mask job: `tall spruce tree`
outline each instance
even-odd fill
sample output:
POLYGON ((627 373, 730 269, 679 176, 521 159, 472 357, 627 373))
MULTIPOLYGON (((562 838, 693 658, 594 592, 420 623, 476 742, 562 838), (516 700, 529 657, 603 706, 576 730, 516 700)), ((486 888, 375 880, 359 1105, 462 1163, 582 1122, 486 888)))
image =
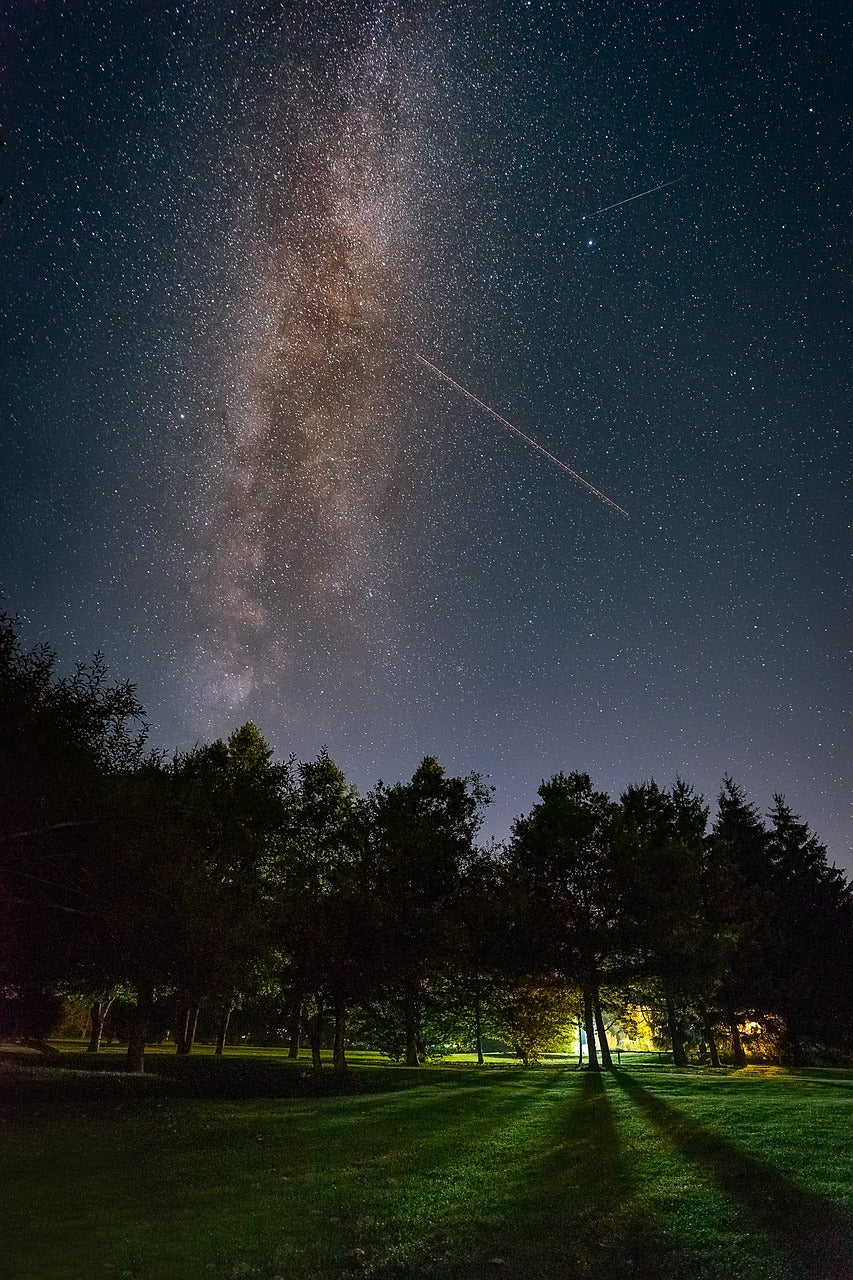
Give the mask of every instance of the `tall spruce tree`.
POLYGON ((773 890, 773 922, 771 955, 776 1007, 786 1026, 786 1054, 793 1063, 804 1062, 808 1041, 844 1048, 853 1043, 853 888, 842 872, 828 863, 826 850, 807 824, 794 814, 781 795, 776 795, 769 816, 768 850, 773 890))
POLYGON ((744 792, 730 777, 725 777, 718 800, 718 809, 708 842, 707 865, 708 881, 715 889, 708 899, 708 908, 715 926, 728 940, 728 962, 718 986, 717 1001, 720 1016, 729 1031, 735 1063, 741 1067, 747 1060, 740 1029, 744 1018, 764 1016, 776 1007, 776 992, 772 960, 772 940, 775 905, 774 882, 767 830, 757 809, 744 792))

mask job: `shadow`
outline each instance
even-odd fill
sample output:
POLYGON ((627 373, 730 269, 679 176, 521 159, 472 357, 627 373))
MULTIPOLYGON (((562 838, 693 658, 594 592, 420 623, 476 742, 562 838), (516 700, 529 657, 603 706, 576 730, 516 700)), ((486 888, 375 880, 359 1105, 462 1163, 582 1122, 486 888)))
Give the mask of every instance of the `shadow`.
POLYGON ((682 1155, 693 1162, 726 1193, 745 1208, 760 1227, 776 1239, 789 1255, 798 1275, 805 1280, 853 1280, 853 1218, 843 1209, 817 1194, 801 1187, 767 1164, 753 1157, 718 1133, 703 1127, 625 1073, 616 1070, 611 1077, 682 1155))
POLYGON ((785 1078, 800 1081, 810 1086, 828 1086, 835 1090, 853 1089, 853 1074, 849 1069, 821 1068, 787 1068, 785 1078))
POLYGON ((544 1154, 528 1166, 514 1196, 513 1218, 527 1242, 527 1251, 517 1259, 516 1276, 549 1275, 548 1262, 553 1266, 555 1236, 561 1239, 561 1276, 677 1275, 679 1264, 670 1247, 657 1236, 654 1225, 635 1196, 635 1183, 606 1090, 603 1073, 584 1072, 572 1101, 558 1110, 544 1144, 544 1154), (536 1240, 542 1240, 543 1271, 536 1269, 536 1240))
POLYGON ((600 1280, 604 1277, 686 1277, 692 1273, 684 1260, 656 1234, 654 1225, 635 1197, 633 1177, 618 1135, 614 1114, 601 1075, 590 1072, 563 1079, 559 1087, 569 1096, 557 1096, 544 1117, 535 1142, 504 1167, 495 1166, 492 1193, 484 1203, 471 1198, 467 1238, 448 1238, 438 1223, 423 1256, 405 1267, 371 1266, 369 1275, 386 1280, 498 1280, 600 1280))
MULTIPOLYGON (((524 1078, 521 1066, 480 1071, 475 1067, 445 1070, 436 1068, 408 1068, 397 1065, 351 1065, 347 1072, 339 1075, 327 1067, 315 1072, 304 1058, 294 1061, 272 1056, 213 1056, 208 1054, 182 1055, 148 1052, 145 1061, 145 1076, 157 1078, 161 1092, 170 1096, 236 1100, 245 1099, 349 1098, 363 1095, 401 1092, 426 1085, 453 1090, 465 1084, 482 1088, 524 1078)), ((92 1092, 104 1092, 94 1077, 107 1074, 128 1080, 127 1090, 131 1095, 140 1076, 125 1072, 125 1054, 105 1050, 97 1055, 59 1053, 47 1060, 31 1055, 36 1061, 23 1064, 31 1068, 29 1090, 37 1089, 40 1078, 48 1089, 51 1074, 58 1094, 71 1073, 80 1078, 78 1092, 84 1092, 86 1075, 93 1079, 92 1092)), ((0 1054, 0 1069, 16 1082, 24 1073, 12 1071, 0 1054)))

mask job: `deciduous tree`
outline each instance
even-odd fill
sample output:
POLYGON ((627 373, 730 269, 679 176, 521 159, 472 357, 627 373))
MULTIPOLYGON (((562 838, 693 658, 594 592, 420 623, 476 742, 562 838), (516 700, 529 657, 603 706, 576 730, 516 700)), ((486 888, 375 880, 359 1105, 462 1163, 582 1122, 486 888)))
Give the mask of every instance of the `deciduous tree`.
POLYGON ((460 906, 464 872, 474 855, 474 840, 491 793, 477 775, 449 777, 433 757, 424 758, 409 783, 387 786, 380 782, 367 798, 368 875, 373 891, 375 938, 383 957, 386 991, 401 1003, 406 1064, 417 1065, 421 1056, 419 1045, 419 1008, 427 982, 451 967, 459 946, 460 906))
POLYGON ((612 1065, 601 1009, 600 992, 609 975, 617 954, 619 911, 618 887, 614 878, 614 848, 617 808, 605 793, 595 791, 587 774, 559 774, 539 786, 539 800, 529 815, 516 821, 508 854, 509 862, 525 884, 536 917, 542 946, 540 964, 547 971, 561 975, 564 986, 581 990, 591 1069, 600 1067, 595 1045, 597 1031, 604 1066, 612 1065))

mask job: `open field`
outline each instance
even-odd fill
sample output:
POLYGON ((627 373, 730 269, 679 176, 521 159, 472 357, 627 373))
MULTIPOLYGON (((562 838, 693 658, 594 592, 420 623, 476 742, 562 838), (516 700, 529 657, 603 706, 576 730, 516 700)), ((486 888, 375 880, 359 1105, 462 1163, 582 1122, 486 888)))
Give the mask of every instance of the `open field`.
POLYGON ((19 1280, 168 1280, 193 1276, 214 1280, 429 1277, 439 1280, 676 1277, 693 1280, 843 1280, 853 1276, 853 1072, 756 1069, 710 1073, 638 1065, 600 1076, 561 1067, 473 1069, 465 1066, 410 1071, 366 1065, 352 1069, 350 1092, 328 1097, 272 1097, 275 1079, 293 1093, 295 1067, 257 1054, 230 1096, 199 1096, 205 1071, 232 1074, 246 1067, 246 1055, 185 1060, 193 1088, 152 1071, 144 1079, 48 1070, 3 1078, 2 1169, 0 1274, 19 1280))

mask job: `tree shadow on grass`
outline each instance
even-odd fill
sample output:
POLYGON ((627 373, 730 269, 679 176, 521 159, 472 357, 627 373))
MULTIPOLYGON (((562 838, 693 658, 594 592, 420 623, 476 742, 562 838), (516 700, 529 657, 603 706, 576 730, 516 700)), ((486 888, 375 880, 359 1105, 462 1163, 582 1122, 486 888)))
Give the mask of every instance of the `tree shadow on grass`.
POLYGON ((797 1274, 805 1280, 853 1280, 853 1220, 845 1210, 817 1194, 800 1187, 770 1166, 751 1156, 721 1135, 703 1127, 625 1073, 616 1070, 612 1075, 616 1082, 681 1154, 692 1161, 726 1193, 746 1208, 760 1228, 775 1238, 788 1253, 797 1274))
POLYGON ((514 1269, 515 1276, 537 1277, 672 1276, 678 1274, 678 1261, 671 1248, 656 1234, 655 1227, 635 1195, 635 1181, 618 1132, 614 1113, 599 1072, 586 1072, 573 1100, 558 1111, 542 1156, 525 1168, 523 1182, 517 1187, 507 1247, 509 1256, 519 1247, 514 1269))
MULTIPOLYGON (((244 1165, 243 1177, 254 1205, 259 1241, 256 1249, 250 1242, 251 1231, 229 1249, 235 1277, 244 1266, 247 1276, 300 1276, 307 1280, 327 1280, 331 1277, 390 1277, 440 1275, 431 1265, 442 1255, 447 1227, 482 1190, 484 1162, 470 1155, 500 1146, 505 1134, 514 1132, 543 1094, 542 1080, 529 1075, 502 1093, 467 1083, 455 1091, 424 1089, 420 1096, 385 1095, 361 1106, 358 1100, 329 1099, 303 1120, 303 1133, 313 1131, 313 1138, 302 1151, 302 1159, 320 1167, 325 1162, 334 1166, 333 1177, 321 1168, 317 1178, 288 1180, 288 1231, 275 1228, 278 1206, 274 1188, 262 1206, 253 1187, 263 1178, 265 1167, 280 1141, 294 1145, 286 1111, 282 1114, 277 1137, 258 1150, 256 1162, 244 1165)), ((550 1072, 543 1088, 553 1086, 562 1072, 550 1072)))
POLYGON ((494 1186, 487 1202, 469 1201, 465 1238, 451 1238, 439 1221, 422 1257, 406 1266, 371 1268, 369 1275, 386 1280, 540 1280, 599 1280, 603 1277, 687 1276, 672 1248, 657 1237, 653 1226, 635 1197, 633 1178, 618 1136, 614 1115, 600 1075, 586 1072, 567 1086, 568 1096, 555 1102, 534 1148, 519 1152, 517 1162, 494 1168, 494 1186))

